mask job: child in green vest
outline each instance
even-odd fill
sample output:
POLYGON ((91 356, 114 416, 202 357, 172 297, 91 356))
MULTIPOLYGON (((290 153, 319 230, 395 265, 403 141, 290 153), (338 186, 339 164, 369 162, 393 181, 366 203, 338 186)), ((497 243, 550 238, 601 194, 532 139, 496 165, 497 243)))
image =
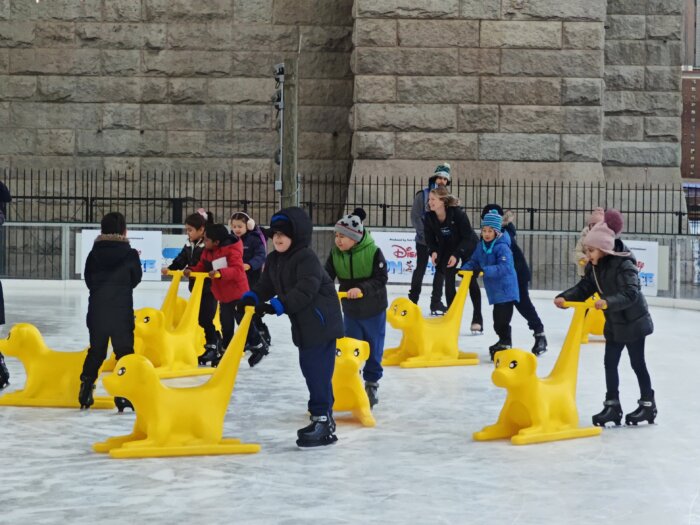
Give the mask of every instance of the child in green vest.
POLYGON ((386 259, 373 240, 369 231, 365 229, 362 222, 367 216, 363 208, 357 208, 349 215, 343 217, 335 224, 335 244, 324 267, 332 279, 338 278, 340 291, 347 292, 348 299, 343 301, 345 336, 366 341, 370 344, 370 355, 363 369, 363 376, 371 407, 378 403, 377 389, 379 380, 384 372, 381 365, 384 345, 386 322, 386 310, 388 306, 386 285, 388 278, 386 259))

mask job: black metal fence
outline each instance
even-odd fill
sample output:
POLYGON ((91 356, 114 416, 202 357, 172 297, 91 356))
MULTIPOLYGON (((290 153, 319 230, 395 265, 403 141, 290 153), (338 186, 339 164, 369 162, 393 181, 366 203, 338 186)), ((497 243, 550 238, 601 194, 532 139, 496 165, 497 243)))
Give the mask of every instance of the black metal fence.
MULTIPOLYGON (((279 195, 274 188, 274 173, 180 172, 121 172, 4 170, 3 179, 14 196, 8 210, 8 222, 67 222, 96 223, 106 211, 120 210, 125 214, 129 223, 148 224, 181 224, 187 214, 201 207, 213 212, 217 220, 225 221, 232 211, 244 210, 263 224, 279 206, 279 195)), ((494 181, 458 180, 451 187, 476 226, 481 208, 488 203, 497 203, 516 212, 516 223, 520 230, 554 231, 580 231, 591 209, 597 206, 619 208, 626 218, 626 233, 673 234, 688 233, 688 220, 700 220, 700 189, 674 185, 582 183, 574 181, 494 181)), ((350 182, 340 178, 301 178, 296 195, 301 206, 305 208, 317 225, 332 225, 342 213, 362 206, 368 214, 367 224, 376 227, 411 228, 410 213, 415 196, 426 182, 378 175, 354 179, 350 182)))

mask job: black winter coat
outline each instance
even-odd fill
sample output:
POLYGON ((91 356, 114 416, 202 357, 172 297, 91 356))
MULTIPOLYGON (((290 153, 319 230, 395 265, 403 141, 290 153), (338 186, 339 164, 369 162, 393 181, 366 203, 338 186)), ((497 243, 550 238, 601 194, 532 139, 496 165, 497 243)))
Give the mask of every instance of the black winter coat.
POLYGON ((84 273, 85 282, 90 292, 87 317, 88 329, 92 326, 109 326, 119 322, 125 322, 128 318, 133 326, 133 289, 140 283, 142 276, 142 269, 138 253, 135 249, 131 248, 127 239, 119 235, 103 235, 98 236, 87 258, 84 273))
POLYGON ((604 334, 607 340, 622 343, 633 342, 653 333, 653 324, 646 301, 642 293, 637 268, 633 257, 608 255, 601 259, 595 267, 590 262, 586 265, 584 277, 573 287, 558 295, 569 301, 583 301, 592 296, 596 292, 607 302, 608 306, 603 312, 606 320, 604 334))
POLYGON ((256 295, 259 302, 267 301, 276 295, 290 319, 294 344, 301 349, 326 344, 345 335, 340 305, 333 282, 323 268, 317 256, 310 247, 312 231, 312 225, 308 216, 301 208, 291 207, 279 211, 275 215, 287 215, 293 229, 292 244, 285 253, 274 251, 268 255, 260 280, 253 287, 252 292, 256 295))
POLYGON ((531 279, 531 273, 523 252, 516 242, 516 237, 517 233, 515 227, 511 222, 503 226, 503 232, 509 235, 511 241, 510 246, 512 252, 514 265, 518 281, 528 283, 531 279))
MULTIPOLYGON (((169 270, 183 270, 195 266, 200 260, 204 247, 204 242, 202 238, 201 240, 194 244, 191 243, 184 245, 180 253, 176 256, 168 267, 169 270)), ((205 279, 204 282, 203 293, 211 293, 211 279, 205 279)), ((195 279, 190 277, 188 285, 190 293, 194 287, 195 279)))
POLYGON ((435 212, 431 211, 425 215, 425 239, 430 254, 437 251, 437 266, 446 267, 450 256, 455 256, 458 260, 465 261, 469 260, 479 240, 467 216, 462 209, 456 206, 446 207, 446 218, 444 222, 440 222, 435 212))

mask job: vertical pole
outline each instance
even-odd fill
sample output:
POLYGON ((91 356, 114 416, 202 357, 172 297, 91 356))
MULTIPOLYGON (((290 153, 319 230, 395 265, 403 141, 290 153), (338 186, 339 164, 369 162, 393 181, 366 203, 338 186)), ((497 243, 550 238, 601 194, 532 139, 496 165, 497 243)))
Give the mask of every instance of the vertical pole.
POLYGON ((61 227, 61 278, 64 282, 69 279, 70 247, 70 226, 64 223, 61 227))
POLYGON ((285 81, 283 85, 283 99, 284 103, 283 120, 281 124, 283 135, 283 139, 281 155, 281 207, 299 206, 298 179, 298 89, 298 63, 296 59, 285 59, 285 81))

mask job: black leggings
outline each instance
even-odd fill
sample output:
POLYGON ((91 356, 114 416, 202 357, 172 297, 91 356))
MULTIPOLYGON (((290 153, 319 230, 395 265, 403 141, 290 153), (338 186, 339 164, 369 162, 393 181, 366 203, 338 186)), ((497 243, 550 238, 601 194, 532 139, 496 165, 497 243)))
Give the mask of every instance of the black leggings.
POLYGON ((604 360, 607 393, 606 399, 619 399, 619 380, 618 367, 623 349, 627 347, 631 365, 637 377, 642 399, 649 400, 653 398, 653 393, 650 376, 647 369, 644 352, 645 344, 645 337, 635 341, 626 343, 622 343, 606 340, 604 360))
MULTIPOLYGON (((431 305, 436 305, 441 302, 442 296, 443 282, 448 309, 450 307, 456 295, 456 276, 459 270, 459 265, 456 266, 451 268, 443 267, 436 267, 436 271, 433 282, 433 289, 431 299, 431 305)), ((481 293, 477 278, 473 276, 470 282, 469 289, 469 295, 473 308, 472 323, 483 325, 483 321, 481 309, 481 293)))

